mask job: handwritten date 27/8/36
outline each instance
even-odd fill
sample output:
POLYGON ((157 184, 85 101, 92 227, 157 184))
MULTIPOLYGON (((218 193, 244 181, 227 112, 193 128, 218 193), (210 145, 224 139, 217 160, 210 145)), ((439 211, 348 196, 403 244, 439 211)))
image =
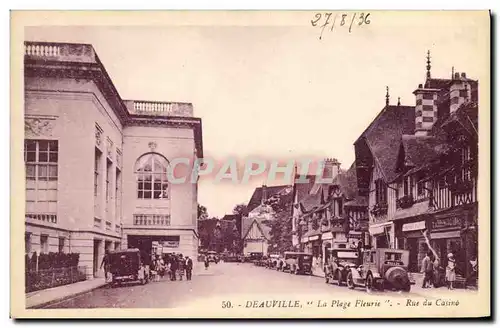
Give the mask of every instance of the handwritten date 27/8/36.
POLYGON ((335 28, 336 26, 347 27, 350 34, 354 24, 355 25, 360 26, 364 25, 368 25, 371 23, 370 18, 370 13, 364 13, 342 14, 337 13, 335 14, 331 13, 316 13, 314 17, 311 21, 312 27, 318 27, 322 30, 319 38, 321 41, 323 34, 324 30, 328 27, 331 33, 335 28))

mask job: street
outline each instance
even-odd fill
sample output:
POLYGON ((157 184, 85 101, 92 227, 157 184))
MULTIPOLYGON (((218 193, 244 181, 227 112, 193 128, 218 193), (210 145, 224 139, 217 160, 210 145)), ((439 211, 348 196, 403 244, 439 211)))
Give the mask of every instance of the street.
POLYGON ((392 291, 374 292, 369 295, 362 287, 351 290, 347 288, 325 283, 324 278, 313 276, 299 276, 255 266, 249 263, 222 263, 216 264, 211 263, 208 270, 204 270, 201 263, 196 263, 192 281, 171 281, 166 278, 159 282, 151 282, 145 285, 125 285, 118 287, 103 287, 79 296, 49 306, 46 308, 163 308, 196 307, 196 303, 204 303, 210 300, 226 299, 230 301, 245 298, 249 300, 256 300, 271 296, 275 299, 283 300, 300 299, 327 299, 342 298, 348 299, 364 298, 381 298, 403 303, 409 298, 425 298, 432 301, 449 299, 465 293, 475 293, 475 291, 457 289, 450 291, 445 288, 433 289, 423 289, 417 285, 413 285, 411 293, 404 293, 392 291))

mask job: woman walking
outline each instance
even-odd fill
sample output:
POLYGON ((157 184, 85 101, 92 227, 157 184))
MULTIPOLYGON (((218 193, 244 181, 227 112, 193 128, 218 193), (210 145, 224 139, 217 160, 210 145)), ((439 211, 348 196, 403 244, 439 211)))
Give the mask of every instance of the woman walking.
POLYGON ((448 257, 448 263, 446 269, 446 277, 448 285, 448 289, 453 290, 453 284, 456 279, 456 275, 455 271, 456 263, 453 253, 449 253, 447 257, 448 257))

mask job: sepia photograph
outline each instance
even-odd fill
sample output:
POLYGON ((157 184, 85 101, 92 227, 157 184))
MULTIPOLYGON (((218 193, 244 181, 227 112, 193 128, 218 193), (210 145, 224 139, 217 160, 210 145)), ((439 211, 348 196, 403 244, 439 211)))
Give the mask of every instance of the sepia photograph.
POLYGON ((475 318, 491 316, 490 235, 490 12, 486 11, 321 11, 45 11, 11 11, 11 178, 11 317, 21 318, 475 318))

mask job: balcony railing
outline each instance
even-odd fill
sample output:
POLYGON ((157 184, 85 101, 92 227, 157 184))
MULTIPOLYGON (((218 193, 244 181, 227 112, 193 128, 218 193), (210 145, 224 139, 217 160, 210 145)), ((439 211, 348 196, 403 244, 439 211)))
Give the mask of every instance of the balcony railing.
POLYGON ((116 224, 115 227, 115 232, 120 233, 121 232, 121 228, 120 225, 116 224))
POLYGON ((134 215, 134 225, 138 225, 157 226, 169 226, 170 224, 170 216, 168 215, 134 215))
POLYGON ((191 103, 171 102, 144 101, 132 100, 124 100, 125 103, 129 112, 133 114, 141 115, 160 116, 170 116, 193 117, 193 106, 191 103))
POLYGON ((109 221, 107 221, 105 222, 106 226, 106 230, 111 230, 112 228, 112 223, 109 221))
POLYGON ((37 213, 27 213, 25 216, 26 218, 38 220, 43 222, 56 223, 57 223, 57 215, 52 213, 41 213, 43 214, 37 213))
POLYGON ((102 226, 102 220, 96 217, 94 219, 94 227, 101 228, 102 226))
POLYGON ((33 42, 29 41, 24 43, 25 47, 24 54, 26 58, 35 59, 54 60, 68 62, 81 62, 94 63, 96 62, 96 58, 94 50, 92 46, 88 44, 57 43, 47 42, 33 42))

